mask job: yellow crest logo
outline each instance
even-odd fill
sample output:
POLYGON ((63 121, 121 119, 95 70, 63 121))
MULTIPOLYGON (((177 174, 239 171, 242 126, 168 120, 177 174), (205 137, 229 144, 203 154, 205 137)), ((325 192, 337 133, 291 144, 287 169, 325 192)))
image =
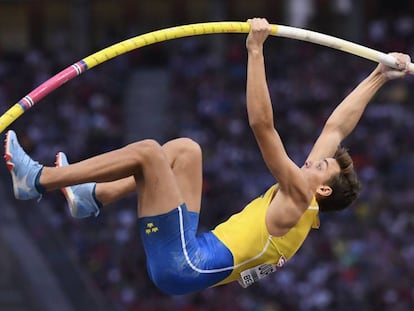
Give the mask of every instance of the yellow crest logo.
POLYGON ((155 233, 159 231, 158 227, 157 227, 151 222, 149 223, 147 223, 146 226, 145 233, 148 235, 152 233, 155 233))

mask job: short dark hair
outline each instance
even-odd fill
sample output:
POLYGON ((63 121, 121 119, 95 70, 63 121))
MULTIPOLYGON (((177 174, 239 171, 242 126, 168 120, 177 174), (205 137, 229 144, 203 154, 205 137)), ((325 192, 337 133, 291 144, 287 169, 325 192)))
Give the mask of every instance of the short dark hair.
POLYGON ((326 183, 332 190, 331 195, 324 197, 318 198, 319 209, 321 212, 336 211, 343 210, 354 202, 360 194, 361 188, 361 184, 355 171, 353 165, 353 161, 346 148, 339 146, 338 147, 333 158, 337 161, 340 168, 340 172, 329 179, 326 183))

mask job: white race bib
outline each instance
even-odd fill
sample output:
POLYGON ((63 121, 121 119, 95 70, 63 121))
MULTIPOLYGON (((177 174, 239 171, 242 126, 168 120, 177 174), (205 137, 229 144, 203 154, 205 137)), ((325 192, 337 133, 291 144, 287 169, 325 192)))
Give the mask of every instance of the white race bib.
POLYGON ((281 256, 277 264, 262 264, 249 269, 245 270, 240 273, 240 278, 238 281, 241 286, 245 288, 251 285, 261 279, 272 273, 277 271, 278 270, 285 264, 287 260, 284 256, 281 256))

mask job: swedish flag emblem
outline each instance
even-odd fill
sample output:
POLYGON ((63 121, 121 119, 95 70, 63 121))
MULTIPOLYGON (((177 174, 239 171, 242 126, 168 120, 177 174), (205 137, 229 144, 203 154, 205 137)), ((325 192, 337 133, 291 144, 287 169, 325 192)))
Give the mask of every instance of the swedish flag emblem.
POLYGON ((146 225, 145 233, 148 235, 152 233, 155 233, 159 231, 158 227, 155 226, 154 223, 150 222, 146 224, 146 225))

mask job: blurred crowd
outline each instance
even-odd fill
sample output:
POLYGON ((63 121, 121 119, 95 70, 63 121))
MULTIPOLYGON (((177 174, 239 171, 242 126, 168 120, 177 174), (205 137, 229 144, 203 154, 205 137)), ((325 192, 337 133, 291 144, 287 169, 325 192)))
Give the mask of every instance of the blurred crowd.
MULTIPOLYGON (((46 221, 63 237, 66 247, 72 251, 83 270, 87 272, 106 297, 113 310, 147 311, 182 310, 236 310, 245 311, 268 310, 414 310, 414 213, 414 182, 411 177, 414 172, 414 111, 413 100, 414 78, 408 77, 404 80, 390 82, 374 98, 357 128, 343 144, 349 149, 363 183, 363 194, 352 207, 342 213, 321 215, 321 229, 312 232, 298 254, 278 272, 247 289, 232 284, 178 297, 168 297, 157 290, 147 277, 144 253, 139 239, 136 220, 136 199, 134 195, 103 209, 99 217, 80 220, 72 219, 61 194, 48 194, 34 208, 43 210, 46 221)), ((200 230, 208 230, 241 208, 275 182, 264 165, 248 125, 245 106, 246 54, 243 35, 227 35, 222 62, 216 59, 203 37, 181 39, 179 44, 162 45, 169 62, 162 61, 162 66, 168 68, 171 79, 168 113, 171 119, 165 140, 181 136, 190 137, 199 142, 203 150, 204 170, 203 197, 200 230)), ((120 147, 124 144, 124 127, 122 107, 128 77, 147 61, 144 53, 136 51, 112 60, 74 79, 52 93, 13 124, 25 148, 33 158, 51 166, 57 151, 67 151, 69 161, 75 161, 120 147)), ((274 106, 276 124, 290 156, 298 164, 302 164, 330 111, 376 66, 371 61, 313 44, 278 38, 268 38, 265 51, 268 82, 274 106)), ((0 109, 4 111, 39 84, 77 60, 69 54, 60 54, 63 40, 56 40, 56 51, 30 50, 25 54, 0 52, 0 109)), ((395 51, 408 52, 414 50, 414 20, 401 16, 391 22, 385 19, 372 21, 368 26, 363 44, 385 52, 395 51)), ((1 176, 9 183, 9 175, 1 176)), ((158 65, 151 59, 152 66, 158 65)))

